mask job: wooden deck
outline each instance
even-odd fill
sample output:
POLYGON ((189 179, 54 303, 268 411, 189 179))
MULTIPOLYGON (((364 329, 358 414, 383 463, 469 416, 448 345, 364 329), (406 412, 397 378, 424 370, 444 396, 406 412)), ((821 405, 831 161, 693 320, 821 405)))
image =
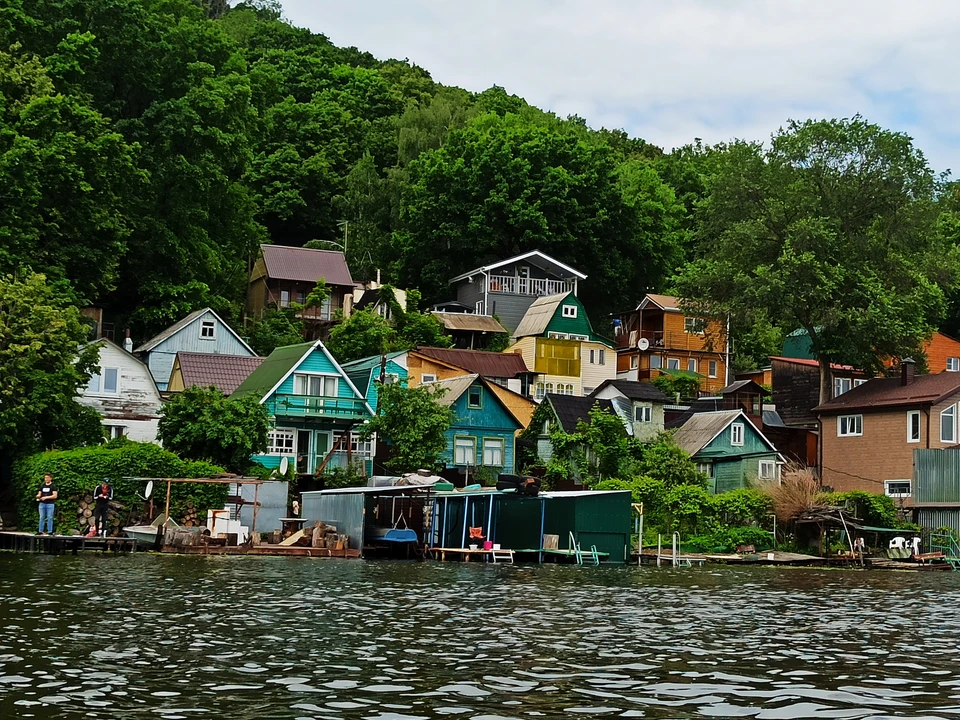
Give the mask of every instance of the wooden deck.
POLYGON ((515 551, 508 549, 503 549, 495 551, 491 549, 487 550, 480 548, 473 550, 466 548, 449 548, 433 547, 429 549, 434 558, 439 557, 440 561, 448 561, 448 554, 452 557, 460 557, 465 562, 470 562, 472 558, 477 557, 484 561, 491 560, 494 552, 496 552, 500 555, 508 554, 514 557, 515 551))
POLYGON ((89 537, 65 535, 40 535, 24 532, 8 532, 0 532, 0 550, 32 554, 71 554, 75 555, 81 552, 94 552, 118 554, 136 551, 137 543, 135 539, 124 537, 89 537))
POLYGON ((360 549, 343 549, 339 550, 298 546, 287 546, 267 544, 262 544, 258 546, 217 546, 213 545, 165 546, 161 549, 162 553, 193 555, 237 555, 311 557, 360 558, 360 549))

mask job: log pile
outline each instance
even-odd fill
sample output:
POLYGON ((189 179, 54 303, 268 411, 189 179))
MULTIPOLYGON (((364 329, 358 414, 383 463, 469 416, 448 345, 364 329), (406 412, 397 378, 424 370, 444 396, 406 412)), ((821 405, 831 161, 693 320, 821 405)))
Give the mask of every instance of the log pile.
POLYGON ((202 527, 206 525, 205 519, 201 519, 196 508, 192 502, 188 502, 187 506, 187 510, 181 522, 181 526, 189 528, 196 527, 202 527))
MULTIPOLYGON (((88 494, 78 499, 76 512, 77 522, 77 534, 85 535, 96 525, 95 510, 96 505, 92 495, 88 494)), ((126 508, 122 503, 115 501, 109 501, 107 528, 107 534, 111 536, 118 535, 123 526, 126 508)))
POLYGON ((291 535, 280 544, 286 546, 294 546, 318 548, 324 548, 332 550, 341 550, 350 548, 348 535, 338 534, 336 527, 317 520, 313 526, 309 526, 291 535))

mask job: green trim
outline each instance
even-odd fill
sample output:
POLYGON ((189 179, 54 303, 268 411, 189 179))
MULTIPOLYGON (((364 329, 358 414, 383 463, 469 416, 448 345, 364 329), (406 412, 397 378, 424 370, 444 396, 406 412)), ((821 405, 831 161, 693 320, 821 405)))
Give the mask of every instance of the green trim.
POLYGON ((506 457, 506 439, 503 437, 485 436, 481 438, 482 442, 481 453, 481 465, 485 467, 505 467, 506 457), (500 443, 501 447, 501 464, 497 465, 487 465, 485 461, 485 446, 488 440, 500 443))
POLYGON ((463 439, 470 440, 472 444, 473 448, 472 454, 473 458, 473 462, 468 466, 476 467, 478 466, 476 462, 477 456, 477 437, 470 435, 456 435, 455 433, 453 440, 452 455, 452 459, 454 466, 459 466, 463 464, 457 462, 457 439, 463 439))
POLYGON ((472 385, 466 390, 467 400, 467 408, 471 410, 482 410, 484 405, 484 395, 482 386, 472 385), (471 393, 475 390, 479 392, 479 404, 475 405, 471 403, 471 393))

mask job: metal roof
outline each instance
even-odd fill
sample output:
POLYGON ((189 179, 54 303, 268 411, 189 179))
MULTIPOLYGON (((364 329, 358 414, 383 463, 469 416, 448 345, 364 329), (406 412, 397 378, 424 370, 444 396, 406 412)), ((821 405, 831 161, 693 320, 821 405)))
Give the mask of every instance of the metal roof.
POLYGON ((418 347, 415 352, 421 355, 462 369, 470 373, 474 373, 485 377, 504 378, 514 378, 519 375, 530 372, 520 354, 457 349, 425 347, 418 347))
POLYGON ((919 405, 933 404, 952 395, 960 393, 960 373, 952 372, 943 372, 938 374, 918 375, 906 385, 902 384, 900 377, 888 378, 874 378, 814 408, 813 412, 820 414, 837 414, 853 410, 867 410, 919 405))
POLYGON ((426 386, 445 389, 446 391, 442 396, 436 398, 436 402, 441 405, 449 407, 478 379, 479 374, 470 374, 427 383, 426 386))
POLYGON ((456 313, 433 311, 432 315, 440 321, 448 331, 468 331, 502 333, 508 333, 507 329, 502 326, 496 319, 488 315, 480 315, 472 313, 456 313))
POLYGON ((646 401, 667 404, 672 400, 667 396, 657 387, 651 383, 642 382, 619 379, 607 379, 590 394, 595 397, 600 391, 606 387, 611 386, 617 389, 622 395, 631 400, 646 401))
POLYGON ((268 278, 313 283, 323 279, 328 285, 355 286, 343 253, 339 251, 323 250, 289 246, 261 244, 261 250, 268 278))
POLYGON ((694 414, 674 434, 674 442, 689 455, 692 457, 702 450, 728 426, 739 417, 743 418, 744 422, 749 422, 740 410, 706 412, 694 414))
POLYGON ((249 351, 251 356, 257 355, 249 346, 233 329, 229 324, 223 321, 218 314, 209 307, 206 307, 191 313, 142 344, 134 350, 135 353, 148 352, 164 341, 168 339, 182 330, 203 315, 208 313, 212 315, 249 351))
POLYGON ((195 386, 200 387, 215 386, 226 395, 233 393, 250 374, 263 362, 264 358, 256 356, 246 356, 185 352, 181 351, 176 356, 185 388, 195 386))
POLYGON ((637 308, 642 310, 652 304, 654 304, 664 311, 675 312, 680 312, 680 300, 674 296, 655 294, 650 293, 646 295, 637 308))
POLYGON ((540 297, 530 305, 514 333, 514 337, 538 336, 543 334, 546 330, 554 316, 557 308, 570 293, 563 293, 555 295, 540 297))
POLYGON ((582 280, 586 279, 586 275, 559 261, 537 250, 534 250, 523 254, 490 264, 482 266, 461 274, 451 279, 450 283, 454 283, 472 276, 490 271, 511 264, 524 261, 554 274, 567 273, 569 277, 575 277, 582 280))

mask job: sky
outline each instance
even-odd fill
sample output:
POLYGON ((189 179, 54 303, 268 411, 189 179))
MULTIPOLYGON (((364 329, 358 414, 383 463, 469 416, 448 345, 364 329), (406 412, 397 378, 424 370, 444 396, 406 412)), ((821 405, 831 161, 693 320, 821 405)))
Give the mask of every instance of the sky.
POLYGON ((737 0, 349 0, 282 0, 285 15, 292 23, 324 34, 338 45, 355 46, 382 59, 406 58, 429 71, 435 81, 479 92, 495 84, 558 116, 581 115, 591 127, 619 128, 669 150, 699 138, 708 144, 733 139, 766 140, 789 119, 849 117, 858 113, 881 126, 909 134, 937 172, 960 167, 960 3, 949 0, 737 0))

